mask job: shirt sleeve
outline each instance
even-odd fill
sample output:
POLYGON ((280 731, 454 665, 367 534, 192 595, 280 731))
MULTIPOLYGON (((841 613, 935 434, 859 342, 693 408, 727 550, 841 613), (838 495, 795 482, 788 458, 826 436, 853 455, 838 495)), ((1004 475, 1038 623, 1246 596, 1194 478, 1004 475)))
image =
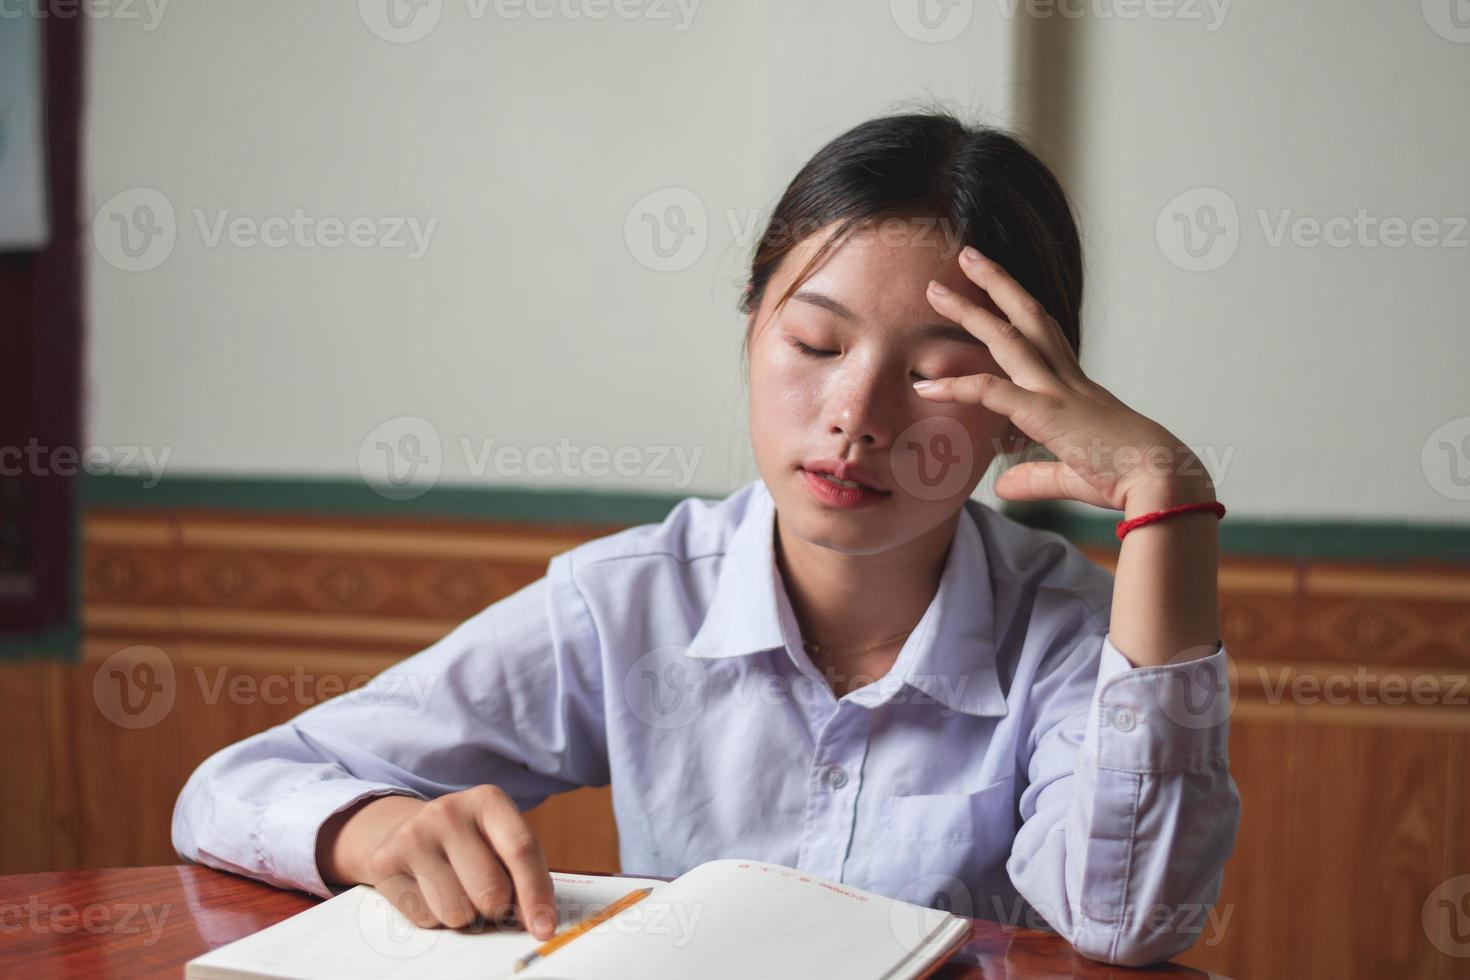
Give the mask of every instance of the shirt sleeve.
POLYGON ((176 802, 172 823, 173 845, 183 858, 328 898, 334 892, 323 882, 315 860, 318 831, 330 816, 368 797, 394 793, 427 799, 488 783, 507 791, 523 810, 560 791, 609 782, 599 646, 592 618, 564 555, 552 559, 545 577, 484 609, 431 646, 385 670, 363 686, 308 709, 293 719, 216 752, 195 769, 176 802))
POLYGON ((1223 882, 1223 867, 1232 850, 1239 819, 1239 795, 1229 771, 1227 743, 1231 698, 1223 643, 1207 655, 1158 667, 1136 667, 1112 644, 1105 611, 1082 631, 1080 641, 1059 650, 1035 681, 1032 749, 1027 766, 1030 784, 1021 797, 1022 824, 1006 867, 1017 889, 1036 910, 1083 955, 1106 962, 1132 966, 1161 962, 1191 946, 1207 926, 1223 882))

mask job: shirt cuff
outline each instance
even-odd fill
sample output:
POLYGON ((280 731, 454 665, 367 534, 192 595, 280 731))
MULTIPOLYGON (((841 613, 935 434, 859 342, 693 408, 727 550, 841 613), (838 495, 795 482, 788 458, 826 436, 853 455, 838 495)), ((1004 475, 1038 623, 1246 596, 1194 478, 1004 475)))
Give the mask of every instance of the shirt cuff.
POLYGON ((1221 642, 1213 653, 1202 657, 1161 666, 1137 667, 1113 645, 1110 632, 1104 635, 1092 711, 1089 717, 1087 741, 1094 746, 1100 769, 1150 773, 1160 773, 1205 766, 1227 755, 1228 718, 1234 703, 1228 656, 1221 642))
POLYGON ((273 859, 275 877, 322 898, 331 898, 346 888, 330 888, 323 880, 316 861, 317 841, 322 825, 332 816, 363 800, 377 796, 400 795, 423 800, 423 796, 401 787, 354 779, 326 779, 307 783, 285 798, 269 806, 264 815, 263 831, 265 850, 273 859))

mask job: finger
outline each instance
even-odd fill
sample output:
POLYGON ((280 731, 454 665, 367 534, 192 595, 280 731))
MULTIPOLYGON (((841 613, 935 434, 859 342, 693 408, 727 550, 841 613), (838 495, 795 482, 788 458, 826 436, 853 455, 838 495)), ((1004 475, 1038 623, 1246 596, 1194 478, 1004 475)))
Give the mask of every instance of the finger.
POLYGON ((512 885, 487 839, 483 836, 477 823, 467 823, 463 826, 450 831, 445 835, 443 843, 446 856, 466 894, 480 913, 491 922, 502 923, 509 918, 513 905, 512 885))
POLYGON ((523 924, 538 938, 548 938, 555 930, 555 918, 553 885, 545 857, 538 838, 514 802, 502 791, 497 790, 487 796, 481 811, 480 825, 513 880, 516 906, 523 924))
POLYGON ((466 893, 446 856, 438 851, 424 850, 413 855, 410 861, 410 870, 416 879, 416 883, 430 911, 439 922, 454 929, 468 924, 475 919, 475 906, 466 893))
POLYGON ((418 927, 430 928, 440 924, 428 904, 414 875, 405 872, 389 876, 375 883, 373 887, 381 894, 411 922, 418 927))
MULTIPOLYGON (((1017 415, 1036 413, 1045 407, 1046 396, 1024 388, 996 374, 983 373, 959 377, 941 378, 914 384, 914 390, 923 397, 935 401, 949 401, 980 405, 991 411, 1015 420, 1017 415)), ((1026 431, 1017 420, 1016 425, 1026 431)), ((1040 438, 1034 434, 1026 432, 1034 438, 1040 438)))
POLYGON ((998 263, 985 257, 971 246, 960 252, 960 266, 967 276, 987 293, 1008 320, 1030 339, 1052 368, 1060 374, 1081 374, 1075 355, 1060 328, 1041 303, 1032 296, 998 263))
POLYGON ((1056 377, 1053 369, 1024 333, 1015 326, 961 295, 931 280, 928 293, 931 304, 938 312, 959 324, 987 345, 997 364, 1017 383, 1031 389, 1040 389, 1056 377))
POLYGON ((1036 461, 1018 464, 1003 471, 996 480, 995 493, 1004 499, 1016 501, 1072 499, 1106 508, 1113 505, 1063 462, 1036 461))

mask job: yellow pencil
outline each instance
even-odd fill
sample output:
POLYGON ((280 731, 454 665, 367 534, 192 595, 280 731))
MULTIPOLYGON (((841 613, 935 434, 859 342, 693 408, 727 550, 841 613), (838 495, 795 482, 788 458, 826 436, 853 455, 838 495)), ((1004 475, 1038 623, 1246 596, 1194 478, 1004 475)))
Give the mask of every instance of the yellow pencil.
POLYGON ((569 942, 573 939, 614 916, 644 898, 652 892, 652 888, 643 888, 632 891, 563 932, 546 941, 535 950, 518 960, 514 966, 514 972, 520 972, 532 963, 569 942))

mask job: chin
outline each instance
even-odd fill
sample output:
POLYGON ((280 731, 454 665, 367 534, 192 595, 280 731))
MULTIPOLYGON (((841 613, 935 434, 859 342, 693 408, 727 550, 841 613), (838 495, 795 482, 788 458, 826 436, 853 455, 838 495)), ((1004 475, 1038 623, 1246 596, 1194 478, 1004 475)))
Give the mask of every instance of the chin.
POLYGON ((814 499, 807 488, 800 467, 794 467, 781 488, 771 490, 780 519, 787 530, 811 544, 850 554, 867 554, 881 552, 894 546, 903 536, 897 533, 899 523, 893 510, 889 509, 884 513, 862 510, 847 511, 826 506, 814 499))

